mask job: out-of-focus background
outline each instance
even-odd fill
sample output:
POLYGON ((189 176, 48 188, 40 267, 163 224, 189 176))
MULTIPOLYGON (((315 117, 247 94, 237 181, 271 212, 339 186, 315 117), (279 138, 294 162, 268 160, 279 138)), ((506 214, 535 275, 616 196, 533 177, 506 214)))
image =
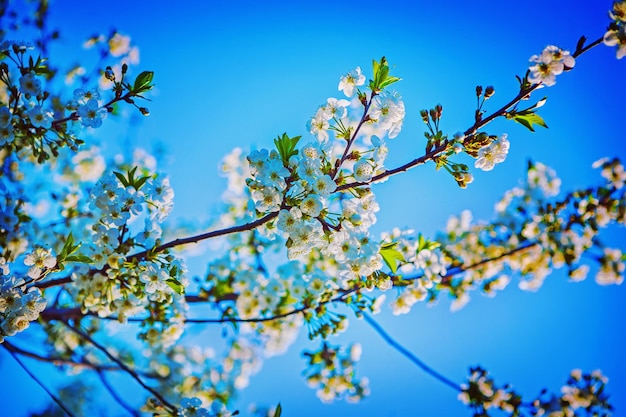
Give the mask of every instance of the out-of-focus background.
MULTIPOLYGON (((165 150, 160 170, 169 173, 176 195, 172 217, 207 224, 217 213, 226 181, 218 175, 219 160, 235 146, 250 149, 273 146, 272 139, 283 132, 309 138, 305 123, 328 97, 342 98, 337 86, 340 76, 359 65, 370 78, 372 60, 385 56, 401 81, 393 86, 404 98, 407 113, 401 135, 389 141, 388 167, 397 166, 423 153, 424 139, 419 110, 443 104, 442 129, 451 135, 472 125, 476 85, 494 85, 497 94, 486 104, 489 113, 510 100, 519 91, 515 75, 524 76, 529 58, 551 44, 573 51, 581 34, 593 41, 605 33, 611 1, 545 1, 538 3, 425 1, 261 2, 246 1, 138 2, 83 2, 71 0, 52 2, 50 26, 61 28, 62 38, 50 59, 71 64, 91 55, 81 47, 86 37, 116 28, 140 47, 140 70, 154 70, 156 88, 148 105, 151 115, 129 130, 114 124, 96 132, 105 151, 116 152, 125 146, 165 150)), ((581 283, 568 283, 565 271, 556 271, 537 293, 518 290, 516 281, 493 299, 475 294, 465 308, 452 314, 445 298, 432 308, 418 303, 408 315, 393 317, 387 305, 377 319, 394 338, 434 368, 459 384, 465 380, 469 365, 484 365, 498 382, 509 382, 521 393, 533 397, 544 387, 558 392, 573 368, 589 371, 600 368, 609 378, 608 390, 612 395, 618 416, 626 413, 626 363, 623 355, 626 288, 598 286, 591 277, 581 283)), ((578 59, 574 70, 557 78, 557 85, 538 92, 532 98, 549 97, 540 113, 550 127, 532 134, 514 122, 498 121, 488 127, 490 134, 507 133, 512 146, 507 160, 490 172, 474 171, 475 180, 465 191, 458 188, 452 177, 428 164, 374 187, 380 209, 375 233, 397 226, 414 228, 429 236, 444 228, 448 217, 469 208, 476 219, 490 219, 495 202, 523 177, 528 159, 543 162, 558 171, 564 191, 593 184, 601 177, 590 165, 602 156, 626 156, 623 100, 626 95, 626 60, 615 60, 615 49, 601 45, 578 59)), ((299 352, 316 347, 303 332, 287 354, 269 358, 234 405, 246 416, 249 403, 271 406, 281 402, 284 416, 470 416, 470 411, 457 401, 455 392, 422 372, 388 345, 363 321, 352 319, 348 331, 330 341, 336 343, 362 342, 363 354, 357 373, 370 379, 371 395, 358 404, 322 404, 300 375, 305 363, 299 352)), ((48 396, 0 349, 1 416, 21 416, 42 408, 48 396)), ((202 275, 212 252, 209 248, 189 260, 192 275, 202 275)), ((29 362, 43 380, 52 385, 63 381, 49 367, 29 362)), ((626 235, 622 226, 610 232, 606 241, 624 249, 626 235)), ((111 408, 111 415, 124 415, 121 409, 111 408)))

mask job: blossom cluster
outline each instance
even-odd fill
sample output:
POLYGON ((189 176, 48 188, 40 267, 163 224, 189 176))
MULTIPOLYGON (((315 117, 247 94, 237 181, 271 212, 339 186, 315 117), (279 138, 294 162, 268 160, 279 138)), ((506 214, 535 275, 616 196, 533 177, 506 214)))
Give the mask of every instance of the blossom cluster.
POLYGON ((286 134, 275 140, 278 149, 272 151, 262 150, 252 152, 248 157, 250 177, 246 180, 256 211, 261 215, 277 212, 277 220, 272 224, 287 240, 286 244, 289 259, 303 259, 315 249, 332 258, 340 265, 341 286, 351 279, 370 275, 383 266, 378 244, 369 233, 369 229, 376 221, 375 213, 379 208, 374 195, 369 188, 355 188, 350 193, 337 193, 337 187, 349 181, 368 184, 377 172, 381 172, 387 152, 386 144, 378 135, 359 134, 360 128, 372 127, 392 139, 399 133, 404 115, 404 106, 398 94, 372 87, 369 96, 356 88, 364 84, 364 77, 359 67, 341 78, 339 88, 350 98, 357 92, 362 110, 360 118, 350 117, 350 101, 343 99, 329 98, 324 105, 320 106, 308 124, 310 133, 318 140, 296 149, 300 137, 289 138, 286 134), (329 134, 335 132, 335 140, 331 140, 329 134))
POLYGON ((470 375, 466 384, 461 385, 461 391, 458 396, 459 400, 473 409, 475 417, 487 417, 489 409, 498 409, 515 415, 522 404, 520 396, 508 386, 497 387, 487 371, 480 367, 470 368, 470 375))
POLYGON ((611 415, 612 407, 608 402, 608 396, 604 391, 608 379, 598 370, 584 374, 578 368, 572 371, 566 383, 561 389, 561 396, 550 394, 545 390, 534 400, 530 402, 523 402, 521 397, 507 385, 498 387, 487 371, 480 367, 470 368, 470 375, 467 383, 462 385, 458 399, 468 405, 474 410, 474 417, 488 417, 491 410, 501 410, 512 416, 520 415, 523 410, 528 411, 532 416, 539 417, 543 416, 552 417, 562 416, 569 417, 588 415, 607 416, 611 415))
POLYGON ((508 153, 510 146, 510 144, 505 133, 497 139, 493 141, 489 144, 479 149, 478 153, 478 157, 475 163, 475 167, 485 171, 489 171, 493 169, 495 165, 504 161, 508 153))
POLYGON ((361 345, 353 344, 345 348, 334 347, 324 342, 319 351, 306 352, 302 354, 307 358, 309 365, 305 376, 309 385, 313 388, 317 388, 316 395, 324 402, 331 402, 342 397, 351 402, 356 402, 369 393, 368 382, 367 378, 356 379, 354 365, 361 357, 361 345))
MULTIPOLYGON (((4 257, 0 257, 0 344, 4 341, 5 337, 13 336, 29 327, 30 322, 37 320, 40 314, 45 308, 47 303, 40 290, 35 287, 31 287, 26 290, 26 283, 24 279, 17 278, 11 275, 10 268, 4 257)), ((30 273, 39 277, 40 272, 39 267, 31 263, 31 272, 34 267, 37 274, 30 273)), ((28 264, 31 262, 25 260, 33 256, 31 254, 24 260, 28 264)), ((46 264, 45 259, 50 259, 45 257, 41 264, 46 264)), ((52 267, 52 262, 47 262, 52 267)))
POLYGON ((95 89, 93 90, 76 89, 74 92, 74 101, 73 101, 67 105, 68 110, 72 110, 75 111, 83 126, 88 127, 97 128, 102 125, 102 121, 108 113, 108 111, 105 107, 101 107, 99 102, 100 96, 99 91, 95 89))
MULTIPOLYGON (((23 156, 33 156, 39 163, 59 157, 60 149, 67 147, 75 151, 85 141, 78 137, 79 126, 97 128, 102 125, 102 121, 113 108, 114 103, 122 101, 135 105, 132 97, 142 97, 141 94, 151 88, 151 79, 138 77, 133 86, 123 79, 129 67, 126 63, 120 66, 121 77, 116 81, 113 76, 108 82, 112 84, 100 88, 109 89, 112 85, 116 95, 105 103, 101 102, 99 89, 85 89, 84 85, 93 82, 92 77, 88 76, 84 68, 78 67, 71 70, 66 79, 67 86, 76 82, 75 77, 82 74, 80 87, 75 89, 71 99, 53 94, 55 69, 50 67, 46 60, 40 56, 34 57, 30 52, 35 48, 27 43, 21 42, 1 41, 0 46, 0 98, 0 149, 4 149, 10 153, 15 152, 23 156)), ((105 48, 100 51, 101 62, 105 62, 107 58, 127 58, 134 49, 128 46, 130 40, 114 32, 105 48)), ((143 114, 147 114, 147 110, 140 109, 143 114)))
POLYGON ((566 383, 561 389, 561 396, 544 394, 533 400, 530 407, 533 416, 561 416, 572 417, 589 415, 608 416, 612 414, 613 408, 608 401, 608 395, 605 390, 608 379, 604 376, 600 370, 595 370, 590 373, 584 373, 579 369, 575 369, 571 373, 566 383))
POLYGON ((534 55, 529 59, 532 64, 529 68, 530 73, 528 76, 528 81, 533 84, 541 84, 547 86, 553 86, 556 82, 556 77, 564 72, 564 70, 573 68, 575 64, 575 59, 569 52, 553 45, 549 45, 544 49, 540 55, 534 55))
POLYGON ((431 243, 409 231, 396 231, 383 237, 397 242, 396 250, 401 254, 397 275, 399 279, 392 280, 393 285, 402 289, 391 304, 394 314, 406 314, 417 301, 435 301, 441 291, 449 292, 453 299, 451 310, 457 310, 469 301, 469 292, 478 289, 490 296, 507 287, 514 275, 522 277, 518 287, 527 290, 537 290, 553 269, 566 266, 571 281, 583 281, 591 270, 590 264, 597 263, 595 279, 599 285, 618 285, 623 282, 625 270, 622 252, 619 248, 604 247, 600 256, 590 255, 589 251, 600 239, 599 231, 613 224, 626 224, 624 204, 624 184, 626 180, 623 165, 616 159, 603 159, 595 163, 605 181, 598 186, 568 194, 557 201, 561 182, 552 169, 540 163, 530 164, 525 184, 508 191, 496 206, 496 219, 490 223, 472 223, 471 213, 467 211, 449 220, 445 235, 441 234, 431 243))
POLYGON ((613 8, 609 13, 610 17, 612 20, 611 24, 603 39, 604 44, 608 46, 617 46, 616 57, 620 59, 626 56, 626 1, 617 1, 613 3, 613 8))
POLYGON ((81 253, 90 260, 90 264, 75 268, 71 275, 73 284, 71 290, 84 312, 94 313, 101 317, 116 316, 121 323, 147 309, 152 312, 144 324, 140 337, 151 344, 161 343, 167 345, 174 343, 181 336, 184 326, 184 313, 187 307, 181 294, 187 282, 185 276, 186 268, 180 260, 165 254, 153 258, 129 262, 125 259, 132 248, 151 250, 162 236, 161 225, 173 207, 173 191, 166 176, 148 173, 140 178, 133 177, 138 168, 127 171, 127 179, 121 174, 105 174, 92 188, 90 194, 90 213, 95 219, 81 249, 81 253), (133 227, 142 218, 145 227, 133 227))
MULTIPOLYGON (((250 376, 257 372, 260 366, 260 357, 254 346, 244 339, 238 337, 227 341, 227 349, 223 355, 219 355, 211 348, 202 349, 196 346, 177 344, 167 349, 157 348, 145 356, 149 360, 148 368, 158 375, 155 381, 159 384, 160 393, 169 398, 178 398, 181 406, 177 411, 181 416, 190 415, 194 412, 204 413, 212 417, 229 417, 233 415, 226 407, 231 401, 237 390, 243 389, 248 383, 250 376)), ((153 400, 148 400, 141 410, 156 415, 173 415, 162 410, 162 406, 153 400)))

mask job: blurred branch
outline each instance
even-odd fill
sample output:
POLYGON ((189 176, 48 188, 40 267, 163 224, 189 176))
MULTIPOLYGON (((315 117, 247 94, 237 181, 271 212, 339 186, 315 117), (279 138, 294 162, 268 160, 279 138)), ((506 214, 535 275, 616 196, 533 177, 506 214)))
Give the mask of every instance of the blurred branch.
POLYGON ((363 312, 363 316, 366 322, 393 348, 409 359, 412 362, 425 372, 446 385, 460 392, 462 390, 461 386, 450 380, 427 365, 415 355, 397 342, 375 321, 367 314, 363 312))
POLYGON ((160 393, 153 388, 147 385, 141 378, 137 372, 132 369, 122 361, 117 358, 102 345, 94 340, 91 336, 79 329, 70 325, 65 321, 61 322, 69 329, 90 343, 101 351, 112 361, 119 365, 122 370, 126 372, 140 385, 154 396, 161 404, 172 412, 176 412, 177 408, 166 400, 160 393))
POLYGON ((80 361, 80 362, 58 357, 45 356, 20 348, 5 340, 3 343, 5 347, 10 351, 42 362, 50 363, 57 366, 64 365, 75 367, 80 367, 100 371, 119 371, 123 369, 119 367, 99 365, 86 361, 80 361))
POLYGON ((76 417, 75 414, 70 411, 61 400, 50 391, 25 365, 19 358, 16 353, 12 350, 4 343, 2 344, 9 353, 26 373, 43 389, 62 410, 70 417, 76 417))
POLYGON ((130 414, 135 417, 139 417, 140 414, 126 403, 118 394, 110 384, 106 378, 105 374, 101 370, 97 370, 97 373, 100 379, 104 386, 118 404, 126 410, 130 414))

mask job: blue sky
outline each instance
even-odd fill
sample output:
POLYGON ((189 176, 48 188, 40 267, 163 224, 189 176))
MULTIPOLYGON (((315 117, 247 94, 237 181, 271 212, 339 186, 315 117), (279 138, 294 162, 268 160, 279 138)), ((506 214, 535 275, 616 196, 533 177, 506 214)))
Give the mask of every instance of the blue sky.
MULTIPOLYGON (((269 148, 277 134, 306 135, 306 121, 329 96, 339 97, 337 85, 340 75, 359 65, 371 76, 371 61, 385 55, 402 81, 395 86, 405 100, 407 114, 402 134, 389 142, 388 167, 397 166, 423 151, 423 127, 418 110, 440 103, 445 107, 442 128, 451 135, 472 125, 476 85, 495 85, 496 93, 487 110, 494 110, 517 93, 516 75, 524 74, 530 57, 551 43, 573 51, 581 34, 593 40, 602 35, 608 23, 609 1, 546 1, 531 6, 491 0, 479 2, 422 2, 398 1, 388 5, 374 1, 261 2, 190 2, 181 8, 165 2, 100 5, 74 1, 52 2, 52 26, 60 27, 63 37, 59 58, 70 64, 84 53, 79 47, 87 36, 115 28, 128 35, 141 50, 140 69, 154 70, 157 89, 149 106, 152 115, 134 129, 132 143, 144 147, 159 145, 167 149, 164 170, 169 173, 176 193, 174 217, 209 222, 218 206, 226 182, 216 174, 219 161, 232 147, 269 148)), ((626 365, 623 360, 625 287, 598 287, 592 280, 570 285, 563 273, 555 273, 537 293, 522 292, 513 284, 493 299, 475 295, 462 311, 450 314, 447 299, 431 308, 418 304, 408 316, 394 317, 386 312, 376 318, 397 340, 450 379, 462 383, 470 365, 481 364, 490 370, 496 381, 509 382, 522 393, 533 396, 544 387, 558 391, 573 367, 589 371, 599 368, 608 376, 618 415, 626 412, 626 400, 617 394, 626 391, 626 365)), ((381 209, 377 232, 396 226, 415 228, 430 236, 444 227, 449 216, 471 208, 475 218, 489 219, 502 192, 518 184, 529 158, 553 166, 563 180, 563 190, 589 185, 598 179, 590 164, 603 156, 626 156, 623 101, 626 91, 626 60, 617 61, 613 49, 602 46, 580 57, 574 70, 558 78, 555 86, 536 93, 535 98, 549 97, 540 113, 550 127, 531 134, 521 126, 499 120, 489 127, 490 133, 508 133, 512 148, 507 160, 490 173, 475 173, 476 181, 461 191, 449 176, 428 164, 375 187, 381 209)), ((369 377, 372 395, 359 404, 322 405, 300 375, 304 362, 299 352, 313 347, 303 334, 286 355, 269 359, 236 404, 244 411, 250 401, 269 406, 281 401, 285 416, 406 416, 471 415, 456 400, 456 393, 423 373, 390 347, 363 321, 352 320, 349 330, 331 343, 361 341, 364 350, 358 374, 369 377)), ((0 356, 0 373, 17 377, 20 383, 9 387, 7 398, 21 395, 25 387, 35 399, 13 405, 17 417, 45 397, 3 352, 0 356)), ((109 129, 101 140, 111 151, 126 135, 120 129, 109 129)), ((623 227, 614 229, 608 239, 623 249, 625 235, 623 227)), ((192 260, 193 274, 203 274, 206 258, 192 260)))

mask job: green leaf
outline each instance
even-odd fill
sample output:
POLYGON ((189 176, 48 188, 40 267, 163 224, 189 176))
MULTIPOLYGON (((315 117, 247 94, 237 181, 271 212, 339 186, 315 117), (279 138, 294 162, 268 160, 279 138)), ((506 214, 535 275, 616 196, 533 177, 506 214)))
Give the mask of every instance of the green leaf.
POLYGON ((406 261, 402 253, 395 249, 398 243, 396 242, 381 245, 380 253, 386 265, 391 269, 392 273, 396 274, 398 267, 398 262, 404 263, 406 261))
POLYGON ((532 132, 535 132, 533 125, 538 125, 548 129, 548 127, 542 117, 531 111, 518 112, 510 113, 506 115, 507 119, 511 119, 516 122, 521 124, 527 128, 532 132))
POLYGON ((282 408, 280 403, 279 402, 275 410, 274 415, 273 417, 280 417, 282 413, 282 408))
POLYGON ((418 244, 417 253, 418 253, 422 250, 426 249, 427 250, 433 250, 441 246, 441 244, 440 243, 435 241, 431 241, 427 239, 420 233, 418 236, 418 244))
POLYGON ((67 259, 69 255, 70 255, 76 251, 80 245, 80 243, 75 245, 73 236, 72 232, 70 232, 65 242, 63 247, 57 257, 59 262, 62 262, 67 259))
POLYGON ((380 85, 380 89, 382 89, 396 82, 401 80, 401 78, 392 76, 388 76, 380 85))
POLYGON ((154 73, 153 71, 145 71, 140 73, 135 80, 133 88, 133 92, 138 93, 144 92, 152 89, 152 85, 150 85, 153 79, 154 73))
POLYGON ((145 176, 140 178, 136 181, 135 180, 134 186, 136 190, 139 190, 143 185, 150 177, 149 176, 145 176))
POLYGON ((184 287, 177 279, 173 278, 169 278, 166 282, 177 294, 182 295, 184 294, 184 287))
POLYGON ((277 149, 285 166, 288 166, 288 162, 290 158, 298 153, 296 149, 297 144, 301 137, 302 136, 296 136, 291 138, 284 132, 283 134, 274 140, 277 149))
POLYGON ((124 176, 124 175, 118 172, 114 172, 115 175, 124 186, 124 187, 128 187, 129 185, 128 181, 127 180, 124 176))
POLYGON ((78 254, 79 255, 72 255, 68 256, 63 260, 66 262, 77 262, 84 263, 88 264, 93 263, 93 260, 87 256, 78 254))
POLYGON ((390 71, 388 63, 385 57, 383 56, 380 62, 373 60, 373 69, 374 79, 371 81, 369 86, 371 90, 377 92, 394 83, 401 80, 401 78, 395 77, 389 75, 390 71))

